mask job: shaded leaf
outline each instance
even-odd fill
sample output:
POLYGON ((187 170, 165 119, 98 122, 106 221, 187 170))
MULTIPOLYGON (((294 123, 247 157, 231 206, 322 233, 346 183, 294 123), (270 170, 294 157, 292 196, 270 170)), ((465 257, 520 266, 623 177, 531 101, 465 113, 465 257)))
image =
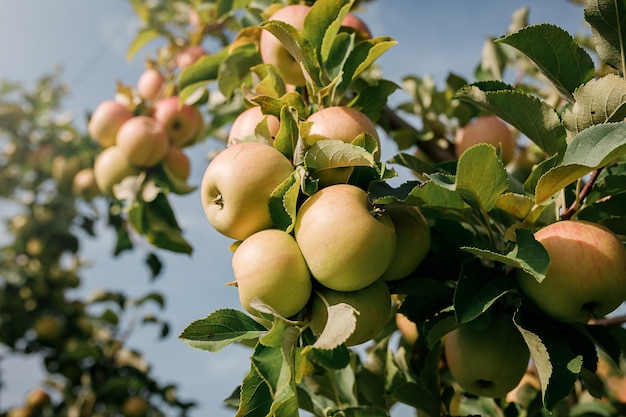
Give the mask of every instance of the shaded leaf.
POLYGON ((610 0, 585 0, 584 17, 586 21, 591 27, 592 38, 597 52, 601 60, 614 68, 624 72, 624 60, 626 56, 626 25, 623 23, 626 18, 626 6, 622 1, 610 0))

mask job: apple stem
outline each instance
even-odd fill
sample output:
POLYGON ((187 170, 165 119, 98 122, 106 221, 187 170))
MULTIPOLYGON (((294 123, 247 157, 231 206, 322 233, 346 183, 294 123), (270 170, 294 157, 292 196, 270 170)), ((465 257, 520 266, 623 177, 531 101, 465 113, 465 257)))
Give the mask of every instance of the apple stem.
POLYGON ((222 207, 223 209, 224 205, 223 199, 221 194, 219 194, 216 198, 211 201, 212 204, 215 204, 220 206, 221 209, 222 207))
POLYGON ((589 180, 578 194, 574 202, 563 212, 561 216, 561 220, 568 220, 572 218, 575 213, 578 209, 581 201, 582 201, 587 197, 594 185, 597 180, 602 169, 602 167, 593 171, 590 176, 589 180))

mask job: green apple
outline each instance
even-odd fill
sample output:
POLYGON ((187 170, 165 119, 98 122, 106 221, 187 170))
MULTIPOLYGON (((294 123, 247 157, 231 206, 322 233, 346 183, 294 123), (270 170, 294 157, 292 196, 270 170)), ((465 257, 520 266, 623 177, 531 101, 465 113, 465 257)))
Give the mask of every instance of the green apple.
POLYGON ((485 115, 477 118, 457 130, 454 143, 455 151, 457 158, 466 150, 470 147, 479 143, 485 143, 490 144, 501 149, 500 159, 506 165, 513 160, 516 149, 516 135, 511 127, 501 119, 493 115, 485 115))
POLYGON ((254 106, 245 110, 236 117, 231 127, 228 135, 227 142, 230 145, 243 141, 247 138, 254 136, 256 128, 263 120, 265 117, 269 132, 272 138, 276 136, 280 127, 280 121, 276 116, 263 114, 259 106, 254 106))
POLYGON ((122 124, 133 117, 133 112, 124 104, 114 100, 106 100, 98 105, 90 117, 87 128, 90 136, 102 146, 106 147, 114 145, 117 133, 122 124))
POLYGON ((140 76, 137 82, 137 92, 140 97, 146 100, 154 100, 158 98, 163 88, 165 82, 165 78, 161 72, 154 68, 147 68, 140 76))
MULTIPOLYGON (((305 79, 300 65, 284 47, 280 41, 270 31, 264 30, 260 34, 259 45, 260 54, 264 63, 276 66, 280 71, 286 84, 301 86, 305 84, 305 79)), ((272 21, 281 21, 290 25, 299 31, 303 29, 306 16, 310 10, 310 6, 294 4, 283 7, 278 10, 270 16, 268 20, 272 21)))
POLYGON ((95 158, 93 170, 96 183, 99 190, 104 194, 109 196, 113 196, 113 187, 127 177, 138 175, 140 171, 137 167, 133 166, 128 159, 125 152, 116 146, 112 146, 105 149, 95 158))
POLYGON ((430 250, 431 238, 430 229, 427 222, 418 207, 405 205, 393 204, 385 205, 385 210, 389 215, 395 227, 396 233, 396 248, 393 259, 390 265, 383 275, 383 279, 390 281, 398 280, 406 277, 419 266, 430 250))
POLYGON ((58 341, 63 335, 65 331, 65 322, 57 316, 42 316, 34 322, 33 326, 37 339, 43 342, 50 343, 58 341))
POLYGON ((135 166, 145 168, 154 166, 160 163, 165 157, 170 146, 168 136, 165 129, 154 118, 147 116, 136 116, 126 121, 120 128, 117 134, 116 141, 116 146, 123 152, 130 163, 135 166))
POLYGON ((391 295, 385 280, 377 280, 367 286, 355 291, 337 291, 322 287, 315 290, 311 298, 310 311, 310 326, 314 334, 320 335, 328 322, 328 307, 341 303, 349 304, 358 312, 356 316, 356 328, 344 344, 348 346, 355 346, 371 340, 381 332, 389 320, 391 311, 391 295))
POLYGON ((502 398, 517 386, 525 373, 530 359, 530 354, 527 346, 521 334, 513 322, 511 317, 502 313, 494 312, 486 326, 479 326, 472 323, 466 323, 446 335, 444 341, 444 349, 446 362, 450 373, 454 379, 464 391, 479 396, 495 398, 502 398))
POLYGON ((201 196, 203 208, 210 223, 218 232, 233 239, 243 240, 257 231, 274 227, 269 208, 269 201, 272 191, 290 176, 294 169, 292 164, 282 153, 272 146, 255 142, 243 142, 228 147, 217 155, 209 164, 204 174, 201 185, 201 196))
POLYGON ((310 273, 297 243, 292 235, 280 229, 266 229, 253 234, 247 238, 236 248, 232 260, 232 266, 237 285, 240 302, 247 311, 254 315, 258 315, 257 311, 249 305, 252 300, 258 298, 271 307, 283 317, 293 316, 305 307, 311 295, 312 287, 312 281, 310 273))
POLYGON ((601 317, 617 309, 626 298, 626 250, 622 241, 611 231, 597 224, 582 221, 567 220, 555 222, 535 232, 535 238, 544 246, 550 257, 550 264, 544 280, 540 283, 532 276, 518 269, 518 281, 522 292, 548 316, 564 322, 586 322, 591 319, 601 317))
POLYGON ((371 204, 365 191, 355 186, 346 184, 337 184, 321 189, 306 199, 297 212, 294 230, 295 237, 314 278, 326 287, 339 291, 353 291, 366 287, 381 277, 390 264, 394 256, 396 240, 396 231, 389 215, 382 210, 378 210, 371 204))
POLYGON ((157 123, 161 125, 165 130, 170 143, 173 146, 183 147, 195 138, 202 123, 200 113, 192 106, 180 102, 180 98, 176 96, 171 96, 157 100, 154 105, 153 116, 157 123))

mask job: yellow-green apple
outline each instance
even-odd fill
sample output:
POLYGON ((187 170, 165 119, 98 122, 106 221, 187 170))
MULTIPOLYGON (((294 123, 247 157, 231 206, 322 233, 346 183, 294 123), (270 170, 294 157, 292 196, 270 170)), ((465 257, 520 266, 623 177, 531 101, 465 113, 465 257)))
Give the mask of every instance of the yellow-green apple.
POLYGON ((396 325, 400 333, 403 340, 409 345, 413 345, 418 337, 418 332, 417 325, 406 316, 401 313, 396 313, 395 317, 396 325))
POLYGON ((297 212, 294 230, 295 237, 314 278, 326 287, 339 291, 353 291, 366 287, 381 277, 390 264, 394 256, 396 240, 396 231, 389 215, 371 204, 365 191, 355 186, 347 184, 338 184, 322 188, 306 199, 297 212))
POLYGON ((583 221, 566 220, 556 222, 542 228, 535 233, 535 239, 543 245, 550 257, 550 263, 544 279, 540 283, 528 273, 518 270, 518 282, 523 293, 545 314, 557 320, 567 322, 586 322, 591 319, 601 317, 615 310, 626 298, 626 250, 622 241, 610 230, 598 224, 583 221))
POLYGON ((430 250, 431 238, 430 229, 426 220, 418 207, 398 204, 390 204, 385 206, 385 210, 389 215, 395 227, 396 233, 396 248, 392 262, 383 275, 383 279, 390 281, 398 280, 406 277, 419 266, 430 250))
POLYGON ((348 13, 344 18, 342 22, 342 26, 349 27, 355 30, 360 35, 362 39, 367 40, 373 38, 370 30, 366 23, 359 17, 352 13, 348 13))
POLYGON ((103 150, 95 159, 93 168, 95 180, 98 188, 102 193, 109 196, 113 196, 113 187, 127 177, 138 175, 140 171, 137 167, 133 166, 128 159, 125 152, 116 146, 112 146, 103 150))
POLYGON ((55 316, 42 316, 36 320, 32 326, 38 340, 49 343, 57 341, 60 339, 65 331, 65 324, 63 320, 55 316))
POLYGON ((357 311, 356 318, 356 327, 354 331, 344 343, 348 346, 355 346, 371 340, 381 332, 389 320, 391 311, 391 301, 390 292, 385 281, 381 280, 376 281, 361 289, 353 291, 337 291, 322 287, 315 289, 311 298, 310 311, 310 326, 314 334, 320 335, 328 322, 328 307, 342 303, 350 305, 357 311))
POLYGON ((163 126, 153 118, 148 116, 135 116, 124 123, 119 130, 116 139, 116 147, 124 153, 131 164, 138 167, 151 167, 156 165, 162 161, 166 155, 170 145, 167 133, 163 126))
POLYGON ((502 398, 517 386, 525 373, 530 359, 530 354, 527 346, 521 334, 513 322, 511 317, 502 313, 494 312, 486 325, 477 325, 473 323, 465 323, 445 336, 444 343, 445 358, 451 375, 463 390, 474 395, 495 398, 502 398))
POLYGON ((77 172, 81 169, 81 162, 79 158, 75 156, 56 155, 52 161, 51 172, 53 178, 61 189, 67 189, 71 188, 72 181, 77 172))
POLYGON ((237 285, 239 298, 242 305, 247 311, 254 315, 260 314, 250 304, 253 299, 258 298, 273 309, 283 317, 289 317, 295 315, 305 307, 311 295, 312 287, 312 281, 310 273, 297 243, 292 235, 280 229, 266 229, 255 233, 244 240, 236 249, 232 258, 232 266, 237 285))
POLYGON ((121 409, 123 417, 142 417, 146 415, 149 409, 149 403, 143 397, 139 396, 131 396, 126 399, 122 405, 122 409, 121 409))
POLYGON ((133 117, 133 112, 126 105, 114 100, 105 100, 96 107, 89 120, 87 129, 90 136, 104 147, 113 146, 115 143, 117 133, 122 124, 133 117))
POLYGON ((164 127, 171 145, 175 146, 182 147, 195 138, 202 123, 201 116, 199 112, 194 107, 184 103, 181 103, 179 97, 175 96, 172 96, 160 99, 155 102, 153 116, 156 121, 164 127))
POLYGON ((185 182, 189 177, 191 169, 190 161, 188 157, 181 148, 174 146, 170 146, 163 162, 164 169, 176 178, 185 182))
POLYGON ((7 412, 6 416, 9 417, 31 417, 36 414, 35 413, 35 409, 34 411, 31 407, 23 406, 25 407, 16 407, 12 408, 7 412))
POLYGON ((175 62, 177 67, 181 70, 185 69, 196 63, 200 58, 209 54, 203 47, 197 45, 193 45, 187 47, 182 50, 176 55, 175 62))
POLYGON ((83 168, 77 172, 73 179, 72 184, 72 192, 75 197, 79 197, 89 201, 95 197, 100 194, 100 193, 95 177, 93 168, 83 168))
POLYGON ((243 142, 228 147, 219 153, 209 164, 203 176, 201 187, 201 198, 203 207, 208 220, 217 231, 232 239, 243 240, 257 231, 274 227, 269 208, 269 201, 272 191, 290 176, 294 169, 292 164, 282 153, 272 146, 255 142, 243 142))
POLYGON ((137 83, 137 92, 140 97, 146 100, 154 100, 160 96, 165 80, 165 78, 161 72, 154 68, 147 68, 140 76, 137 83))
MULTIPOLYGON (((277 38, 269 31, 263 30, 260 36, 259 42, 259 46, 261 57, 264 63, 271 64, 277 67, 280 71, 286 84, 301 86, 305 84, 305 79, 300 65, 277 38)), ((303 29, 306 16, 310 10, 310 6, 294 4, 283 7, 278 10, 269 17, 268 21, 280 21, 289 24, 299 31, 303 29)))
POLYGON ((263 114, 259 106, 254 106, 245 110, 238 115, 233 122, 227 138, 228 145, 243 141, 245 139, 255 135, 255 131, 258 126, 265 118, 269 132, 273 139, 276 135, 280 127, 279 119, 276 116, 263 114))
POLYGON ((470 147, 479 143, 485 143, 493 145, 501 151, 500 158, 505 165, 512 161, 516 150, 516 135, 511 127, 501 119, 494 115, 485 115, 477 118, 457 130, 454 143, 456 156, 460 157, 462 153, 470 147))

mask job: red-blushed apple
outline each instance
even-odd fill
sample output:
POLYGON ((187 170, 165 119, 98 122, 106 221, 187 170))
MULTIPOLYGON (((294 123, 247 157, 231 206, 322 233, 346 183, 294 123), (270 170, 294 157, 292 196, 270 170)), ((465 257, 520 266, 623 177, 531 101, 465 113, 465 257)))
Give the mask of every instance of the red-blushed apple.
POLYGON ((523 293, 542 311, 548 316, 560 321, 575 323, 601 317, 617 309, 626 299, 626 251, 623 241, 608 229, 598 224, 583 221, 566 220, 556 222, 542 228, 535 233, 535 239, 543 245, 550 257, 550 263, 544 279, 539 283, 534 277, 520 269, 518 273, 518 282, 523 293))
POLYGON ((41 388, 37 388, 32 390, 27 394, 26 398, 25 405, 34 409, 40 409, 49 406, 51 403, 51 398, 47 391, 41 388))
POLYGON ((516 135, 510 126, 501 119, 494 115, 487 115, 476 118, 468 124, 458 129, 455 136, 454 147, 457 158, 466 150, 470 147, 479 143, 486 143, 500 148, 500 158, 505 165, 512 161, 514 157, 516 149, 516 135))
MULTIPOLYGON (((280 71, 286 84, 301 86, 305 84, 305 79, 300 65, 275 36, 267 30, 263 30, 260 36, 259 42, 259 46, 261 57, 264 63, 276 66, 280 71)), ((299 31, 303 29, 306 16, 310 10, 310 6, 294 4, 286 6, 278 10, 269 17, 268 21, 281 21, 290 25, 299 31)))
POLYGON ((310 325, 314 334, 320 335, 328 321, 328 307, 342 303, 350 305, 357 311, 356 318, 356 327, 354 331, 345 342, 346 346, 355 346, 369 341, 376 337, 383 329, 389 320, 391 311, 391 297, 389 289, 385 281, 381 280, 376 281, 361 289, 353 291, 337 291, 322 287, 315 289, 311 298, 310 313, 310 325))
POLYGON ((369 28, 365 22, 359 17, 352 13, 348 13, 344 18, 342 22, 342 26, 348 27, 352 28, 359 33, 362 39, 367 40, 372 38, 372 34, 369 28))
POLYGON ((237 285, 239 298, 242 305, 247 311, 254 315, 260 314, 250 304, 253 299, 258 298, 273 309, 283 317, 289 317, 295 315, 305 307, 311 295, 312 287, 312 278, 298 245, 292 235, 280 229, 265 229, 253 234, 247 238, 236 248, 232 260, 232 266, 237 285))
POLYGON ((419 266, 430 250, 431 238, 430 229, 428 224, 418 207, 414 206, 394 204, 385 205, 385 210, 389 215, 395 227, 396 233, 396 248, 393 259, 390 265, 383 275, 383 279, 390 281, 398 280, 406 277, 419 266))
POLYGON ((163 159, 164 168, 176 178, 182 181, 187 181, 191 171, 191 165, 188 157, 181 148, 174 146, 170 146, 164 160, 163 159))
POLYGON ((105 100, 98 105, 90 117, 87 128, 89 135, 103 147, 111 146, 115 144, 116 136, 119 129, 126 121, 133 117, 133 112, 126 105, 114 100, 105 100))
POLYGON ((201 187, 201 200, 207 218, 212 226, 220 233, 233 239, 242 240, 259 231, 274 227, 269 208, 269 201, 272 191, 292 174, 294 167, 282 153, 272 146, 255 142, 242 142, 226 148, 211 160, 203 176, 201 187))
POLYGON ((155 102, 153 116, 156 121, 164 127, 171 145, 174 146, 182 147, 195 138, 202 123, 201 116, 199 112, 194 107, 184 103, 181 103, 179 97, 175 96, 172 96, 160 99, 155 102))
POLYGON ((197 45, 193 45, 185 48, 178 53, 175 59, 176 66, 181 70, 185 69, 196 63, 200 58, 209 54, 203 47, 197 45))
POLYGON ((405 343, 411 346, 415 343, 418 337, 418 331, 416 323, 412 322, 407 316, 401 313, 396 313, 395 317, 396 325, 405 343))
POLYGON ((93 168, 83 168, 77 172, 72 181, 72 194, 76 197, 82 198, 87 201, 89 201, 100 194, 100 192, 95 177, 93 168))
POLYGON ((259 106, 254 106, 245 110, 238 115, 233 122, 227 138, 228 146, 244 140, 255 135, 255 131, 258 125, 265 119, 266 119, 269 132, 273 139, 276 135, 280 127, 280 122, 278 118, 272 115, 267 115, 263 114, 259 106))
POLYGON ((95 158, 93 170, 98 189, 105 195, 109 196, 113 196, 113 187, 127 177, 138 175, 140 171, 137 167, 133 166, 128 159, 125 152, 116 146, 112 146, 105 149, 95 158))
POLYGON ((154 68, 147 68, 140 76, 137 83, 137 92, 140 97, 146 100, 154 100, 158 98, 165 82, 165 78, 161 72, 154 68))
POLYGON ((322 188, 306 199, 297 212, 294 230, 295 237, 314 278, 324 286, 339 291, 354 291, 366 287, 381 277, 392 261, 395 252, 396 234, 394 226, 389 215, 382 210, 378 210, 371 204, 365 191, 355 186, 347 184, 338 184, 322 188))
POLYGON ((485 326, 473 323, 465 323, 445 336, 444 341, 444 349, 447 366, 451 375, 463 390, 473 395, 495 398, 503 398, 518 385, 526 371, 530 358, 530 353, 523 337, 513 322, 511 316, 498 312, 494 312, 485 326))
POLYGON ((135 116, 124 123, 119 130, 116 139, 116 145, 126 156, 128 160, 132 165, 145 168, 154 166, 160 163, 165 157, 170 146, 168 136, 162 125, 153 118, 148 116, 135 116))

